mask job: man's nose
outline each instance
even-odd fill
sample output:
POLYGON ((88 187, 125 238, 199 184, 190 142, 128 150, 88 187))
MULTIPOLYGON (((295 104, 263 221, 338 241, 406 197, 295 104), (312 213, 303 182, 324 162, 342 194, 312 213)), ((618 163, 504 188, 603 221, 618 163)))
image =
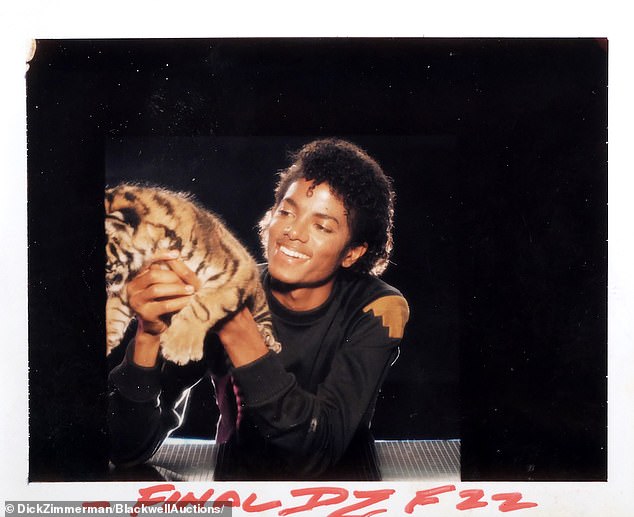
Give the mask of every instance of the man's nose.
POLYGON ((306 225, 301 221, 296 220, 291 223, 287 229, 286 234, 290 240, 297 240, 301 242, 307 242, 307 232, 306 225))

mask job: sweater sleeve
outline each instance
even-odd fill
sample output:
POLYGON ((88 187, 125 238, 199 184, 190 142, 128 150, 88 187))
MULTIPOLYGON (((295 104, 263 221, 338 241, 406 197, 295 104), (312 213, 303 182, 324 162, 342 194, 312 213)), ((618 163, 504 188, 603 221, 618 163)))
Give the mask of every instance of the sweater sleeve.
POLYGON ((384 296, 373 301, 360 311, 351 326, 344 343, 339 344, 332 360, 329 373, 313 394, 301 389, 293 375, 285 370, 279 358, 273 352, 248 365, 233 370, 233 377, 238 390, 239 404, 251 417, 263 437, 271 444, 285 452, 289 459, 302 474, 315 477, 332 466, 340 459, 361 423, 369 423, 375 400, 385 375, 398 354, 398 347, 409 312, 405 299, 401 296, 384 296))
POLYGON ((186 406, 189 389, 201 378, 204 371, 202 365, 194 363, 190 366, 182 367, 159 361, 157 366, 150 368, 142 367, 133 363, 134 341, 130 341, 122 362, 112 370, 109 376, 108 405, 108 421, 111 446, 110 457, 115 466, 128 467, 143 463, 151 457, 169 434, 180 425, 186 406))

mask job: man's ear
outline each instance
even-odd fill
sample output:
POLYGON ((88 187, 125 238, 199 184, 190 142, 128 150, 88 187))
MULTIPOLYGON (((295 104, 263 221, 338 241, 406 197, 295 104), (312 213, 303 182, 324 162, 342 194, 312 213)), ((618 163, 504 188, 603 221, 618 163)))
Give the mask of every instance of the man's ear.
POLYGON ((366 252, 368 248, 367 242, 359 245, 349 247, 344 254, 341 266, 345 268, 348 268, 355 264, 366 252))

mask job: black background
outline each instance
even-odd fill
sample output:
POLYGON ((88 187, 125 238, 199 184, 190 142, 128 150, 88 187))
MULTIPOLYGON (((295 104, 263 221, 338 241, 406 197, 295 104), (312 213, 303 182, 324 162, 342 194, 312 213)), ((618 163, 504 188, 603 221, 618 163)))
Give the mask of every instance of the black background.
MULTIPOLYGON (((399 359, 384 385, 373 426, 377 438, 461 438, 463 480, 600 480, 606 478, 607 270, 607 54, 604 40, 431 39, 405 40, 244 40, 143 40, 41 41, 27 77, 29 257, 30 480, 102 479, 106 471, 104 316, 102 202, 104 185, 124 179, 149 179, 189 191, 222 216, 254 253, 259 253, 253 225, 271 202, 275 171, 287 165, 287 152, 320 135, 346 137, 368 150, 394 179, 398 197, 393 263, 383 278, 403 291, 413 309, 399 359)), ((182 432, 195 435, 213 434, 213 404, 208 385, 201 385, 193 403, 201 405, 182 432)))

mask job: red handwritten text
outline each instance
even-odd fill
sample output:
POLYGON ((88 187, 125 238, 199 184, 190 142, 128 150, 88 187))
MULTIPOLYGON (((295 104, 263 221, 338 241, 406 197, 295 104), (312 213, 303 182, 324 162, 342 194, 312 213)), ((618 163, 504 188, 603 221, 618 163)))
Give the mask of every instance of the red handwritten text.
MULTIPOLYGON (((197 497, 193 492, 181 493, 174 484, 164 483, 139 489, 139 496, 134 508, 138 510, 143 505, 168 505, 179 508, 189 505, 203 505, 214 498, 213 505, 228 505, 255 514, 276 509, 279 516, 285 516, 310 512, 317 508, 328 508, 332 510, 327 517, 367 517, 388 512, 389 508, 385 504, 395 493, 396 489, 356 490, 351 492, 344 488, 332 486, 320 486, 291 489, 289 494, 297 504, 284 505, 281 499, 267 499, 252 491, 243 498, 236 490, 215 491, 212 487, 197 497)), ((488 498, 483 490, 477 489, 462 490, 456 493, 456 486, 449 484, 417 491, 404 508, 404 512, 408 514, 418 513, 419 507, 440 504, 442 499, 444 504, 453 504, 458 511, 479 509, 499 501, 497 508, 500 512, 507 512, 528 509, 539 505, 534 502, 523 501, 522 493, 516 492, 491 494, 488 498), (461 499, 457 502, 445 494, 453 493, 461 499)), ((130 516, 137 517, 137 511, 130 516)))

